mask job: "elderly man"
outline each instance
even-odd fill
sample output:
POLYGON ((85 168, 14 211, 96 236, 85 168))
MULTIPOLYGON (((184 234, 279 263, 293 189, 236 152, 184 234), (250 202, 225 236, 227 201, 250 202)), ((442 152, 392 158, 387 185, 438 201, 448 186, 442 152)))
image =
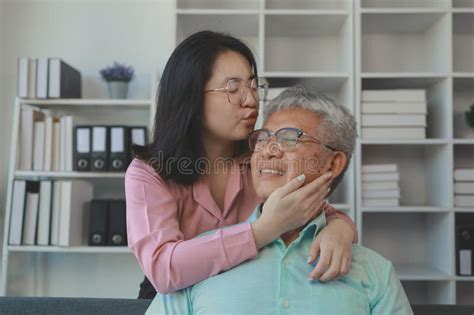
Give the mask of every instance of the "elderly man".
MULTIPOLYGON (((391 263, 373 251, 358 245, 353 245, 353 255, 349 273, 338 280, 323 284, 306 278, 313 268, 307 261, 306 255, 313 239, 326 225, 324 213, 310 219, 305 226, 286 233, 260 251, 256 259, 247 262, 184 290, 168 295, 157 295, 148 310, 148 314, 412 314, 409 303, 391 263)), ((328 171, 333 173, 332 190, 339 184, 350 161, 354 149, 356 136, 356 125, 353 117, 344 107, 324 95, 306 92, 302 86, 285 90, 267 106, 265 113, 266 120, 263 129, 254 131, 249 138, 250 147, 253 152, 251 163, 252 176, 257 195, 268 202, 272 202, 270 194, 295 177, 309 182, 328 171)), ((261 204, 247 221, 252 221, 265 213, 261 204)))

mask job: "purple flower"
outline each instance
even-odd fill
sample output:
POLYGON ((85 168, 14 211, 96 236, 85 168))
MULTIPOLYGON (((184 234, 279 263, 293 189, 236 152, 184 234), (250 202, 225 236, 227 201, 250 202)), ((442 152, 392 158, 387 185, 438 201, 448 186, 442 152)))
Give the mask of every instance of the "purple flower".
POLYGON ((108 82, 113 81, 120 81, 127 82, 131 81, 134 75, 134 70, 131 66, 129 67, 124 64, 121 64, 117 62, 114 62, 113 66, 109 66, 99 71, 104 80, 108 82))

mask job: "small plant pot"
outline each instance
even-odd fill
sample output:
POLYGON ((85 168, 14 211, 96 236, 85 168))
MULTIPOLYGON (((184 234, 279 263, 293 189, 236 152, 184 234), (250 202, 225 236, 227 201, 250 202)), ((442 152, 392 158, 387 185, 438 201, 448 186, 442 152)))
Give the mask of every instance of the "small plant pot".
POLYGON ((126 99, 127 97, 128 91, 128 87, 129 83, 128 82, 118 81, 112 81, 108 82, 108 89, 109 97, 113 99, 126 99))

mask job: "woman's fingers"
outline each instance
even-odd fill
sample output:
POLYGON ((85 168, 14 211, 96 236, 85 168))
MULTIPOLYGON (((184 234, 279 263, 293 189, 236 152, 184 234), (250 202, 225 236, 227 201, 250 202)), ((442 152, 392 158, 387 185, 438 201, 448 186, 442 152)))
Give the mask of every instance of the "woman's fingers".
POLYGON ((350 268, 351 260, 351 256, 344 256, 342 261, 340 273, 340 277, 342 277, 348 274, 350 268))
POLYGON ((315 280, 319 280, 323 274, 327 271, 330 265, 331 261, 331 254, 333 253, 329 252, 326 248, 326 250, 321 250, 320 258, 312 272, 310 273, 309 278, 315 280))
POLYGON ((320 278, 320 282, 324 282, 338 278, 340 275, 341 268, 343 259, 342 252, 337 251, 333 251, 332 253, 332 257, 329 268, 326 271, 320 278))
POLYGON ((306 175, 302 174, 298 176, 291 180, 283 186, 276 189, 273 193, 274 194, 280 196, 278 197, 283 197, 295 191, 302 186, 305 180, 305 176, 306 175))
POLYGON ((314 180, 308 183, 303 187, 296 192, 294 193, 298 195, 298 198, 303 198, 309 196, 314 196, 315 193, 319 193, 320 192, 326 195, 328 191, 327 191, 330 184, 330 180, 332 177, 332 173, 330 172, 320 176, 314 180))
POLYGON ((315 259, 319 256, 320 250, 320 238, 315 238, 317 239, 314 239, 311 245, 309 252, 308 261, 307 261, 309 264, 314 262, 315 259))

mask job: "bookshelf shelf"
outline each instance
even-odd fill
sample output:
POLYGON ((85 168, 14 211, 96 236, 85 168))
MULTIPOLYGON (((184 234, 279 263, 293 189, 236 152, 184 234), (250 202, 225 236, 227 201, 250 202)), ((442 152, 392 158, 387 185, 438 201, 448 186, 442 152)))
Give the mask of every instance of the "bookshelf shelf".
POLYGON ((350 73, 340 72, 285 72, 267 71, 262 73, 262 75, 268 78, 276 78, 280 77, 289 78, 318 78, 335 79, 344 80, 350 77, 350 73))
POLYGON ((264 0, 264 7, 267 9, 276 9, 288 11, 299 10, 349 10, 351 7, 351 1, 347 0, 318 1, 310 0, 289 1, 283 0, 264 0))
POLYGON ((429 10, 434 10, 447 9, 451 6, 449 0, 438 0, 434 1, 418 0, 407 1, 391 0, 361 0, 360 6, 364 11, 366 8, 375 9, 402 10, 418 11, 429 10))
POLYGON ((251 0, 231 1, 207 0, 203 1, 185 0, 177 0, 176 6, 178 10, 185 9, 197 9, 209 11, 218 10, 230 10, 237 11, 241 10, 258 9, 261 7, 258 1, 251 0))
POLYGON ((455 145, 458 144, 470 145, 474 145, 474 139, 454 139, 453 142, 455 145))
POLYGON ((455 207, 454 210, 457 213, 473 213, 474 215, 474 207, 470 208, 467 208, 455 207))
POLYGON ((441 8, 362 8, 361 11, 362 14, 442 14, 446 13, 446 10, 441 8))
POLYGON ((87 107, 89 106, 94 107, 98 106, 111 107, 123 107, 142 108, 149 109, 151 104, 151 100, 143 100, 139 99, 135 100, 129 99, 124 100, 118 99, 20 99, 21 104, 37 106, 38 107, 65 107, 74 106, 87 107))
POLYGON ((122 179, 125 177, 125 173, 121 172, 120 173, 104 172, 56 172, 34 171, 15 171, 15 179, 47 178, 62 179, 73 179, 90 178, 111 179, 115 179, 117 178, 122 179))
POLYGON ((274 15, 290 15, 311 16, 315 17, 322 16, 346 16, 350 13, 348 12, 350 11, 341 9, 337 10, 325 10, 321 9, 317 10, 308 10, 302 9, 296 10, 274 9, 268 9, 263 11, 267 16, 274 15))
POLYGON ((474 72, 456 72, 452 73, 452 76, 456 78, 467 78, 465 79, 472 78, 470 79, 474 78, 474 72))
POLYGON ((451 280, 452 278, 449 273, 443 271, 436 268, 430 267, 426 267, 425 265, 417 264, 399 264, 394 266, 395 269, 401 280, 409 281, 426 280, 430 281, 435 280, 451 280))
POLYGON ((69 247, 47 246, 9 246, 9 250, 13 252, 28 252, 35 253, 33 252, 42 253, 92 253, 90 254, 98 253, 102 253, 106 254, 113 253, 124 253, 131 254, 131 251, 126 247, 105 247, 107 246, 99 247, 85 246, 69 247))
POLYGON ((424 206, 400 206, 398 207, 362 207, 361 211, 365 213, 369 212, 374 213, 436 213, 434 212, 441 213, 445 213, 453 211, 451 208, 442 207, 424 206))
POLYGON ((474 8, 454 8, 453 10, 452 8, 452 13, 456 14, 461 13, 474 13, 474 8))
POLYGON ((441 139, 428 139, 412 140, 406 139, 408 140, 399 139, 401 140, 384 139, 378 140, 366 139, 362 139, 361 138, 360 143, 364 145, 422 145, 420 146, 438 145, 449 144, 449 140, 441 139))
POLYGON ((251 9, 241 9, 237 10, 229 9, 177 9, 177 14, 180 15, 210 15, 208 14, 217 15, 253 15, 258 14, 261 12, 259 10, 251 9))
POLYGON ((433 80, 437 80, 448 77, 448 72, 363 72, 361 74, 361 78, 366 79, 413 79, 419 82, 432 82, 433 80))
POLYGON ((470 276, 462 277, 464 276, 457 276, 456 275, 455 280, 458 281, 472 282, 474 281, 474 277, 470 276))

